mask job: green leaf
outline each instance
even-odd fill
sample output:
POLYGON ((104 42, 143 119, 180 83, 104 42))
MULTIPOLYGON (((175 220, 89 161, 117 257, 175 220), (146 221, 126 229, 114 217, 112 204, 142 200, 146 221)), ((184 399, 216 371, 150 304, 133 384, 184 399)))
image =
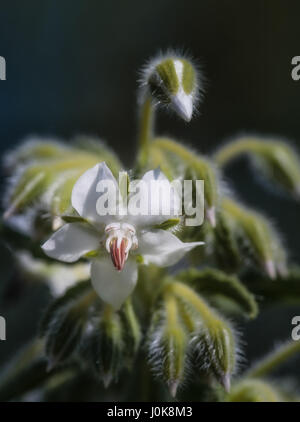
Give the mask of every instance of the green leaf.
POLYGON ((83 217, 75 215, 63 215, 62 218, 66 223, 75 223, 73 222, 87 223, 87 222, 83 217))
POLYGON ((169 219, 162 223, 153 227, 156 229, 169 230, 169 229, 174 227, 179 224, 180 220, 179 218, 171 218, 173 219, 169 219))

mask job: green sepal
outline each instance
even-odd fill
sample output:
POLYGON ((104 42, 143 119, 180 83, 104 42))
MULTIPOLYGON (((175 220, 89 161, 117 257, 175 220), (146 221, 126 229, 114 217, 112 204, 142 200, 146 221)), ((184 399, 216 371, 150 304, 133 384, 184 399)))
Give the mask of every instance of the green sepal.
POLYGON ((190 344, 191 351, 201 368, 212 374, 219 383, 228 391, 230 387, 230 378, 235 369, 236 357, 235 345, 236 341, 234 333, 228 322, 223 319, 205 300, 190 287, 178 281, 169 284, 168 288, 174 293, 178 301, 182 303, 181 309, 183 321, 185 322, 187 328, 190 332, 192 340, 190 344))
POLYGON ((217 222, 216 227, 207 235, 212 237, 213 251, 213 255, 216 262, 217 266, 224 270, 232 273, 237 271, 241 267, 242 261, 236 234, 233 226, 232 221, 226 214, 220 211, 217 217, 217 222))
POLYGON ((69 223, 87 223, 87 222, 83 217, 75 215, 62 215, 61 217, 64 222, 69 223))
POLYGON ((203 270, 191 269, 185 270, 176 275, 176 278, 191 285, 197 292, 205 297, 216 305, 219 305, 221 311, 224 311, 222 304, 222 298, 225 302, 225 310, 226 308, 227 301, 233 302, 233 309, 236 309, 240 313, 250 318, 255 318, 258 312, 258 307, 253 294, 245 287, 242 284, 236 276, 231 276, 219 270, 208 268, 203 270))
POLYGON ((190 150, 180 143, 168 138, 155 138, 152 144, 152 148, 154 148, 154 153, 152 153, 152 159, 157 165, 161 165, 163 169, 167 164, 169 168, 173 170, 173 178, 178 176, 178 170, 182 171, 182 167, 184 166, 186 174, 184 179, 203 180, 204 182, 204 196, 207 208, 211 210, 218 207, 218 182, 216 170, 213 163, 205 157, 199 155, 190 150), (179 164, 178 165, 178 169, 171 163, 176 157, 179 164), (155 150, 162 151, 162 155, 155 155, 155 150))
POLYGON ((172 397, 176 396, 178 386, 183 382, 188 364, 188 353, 189 335, 181 320, 179 312, 178 303, 174 295, 170 292, 164 292, 161 297, 157 299, 157 303, 153 312, 150 325, 148 330, 146 342, 147 346, 150 365, 157 375, 163 379, 168 387, 172 397))
POLYGON ((241 253, 245 254, 250 261, 254 264, 259 264, 263 271, 267 273, 270 278, 275 278, 286 266, 286 254, 279 235, 275 229, 265 217, 257 212, 246 208, 230 198, 227 197, 222 199, 222 210, 232 222, 238 240, 241 253))
POLYGON ((168 230, 176 226, 180 223, 180 218, 171 218, 160 224, 154 226, 153 228, 156 229, 168 230))

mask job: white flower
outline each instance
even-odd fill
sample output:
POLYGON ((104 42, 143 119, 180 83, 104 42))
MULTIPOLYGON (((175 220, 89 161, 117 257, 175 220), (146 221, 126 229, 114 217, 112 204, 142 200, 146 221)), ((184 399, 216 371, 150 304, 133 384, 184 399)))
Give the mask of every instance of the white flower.
MULTIPOLYGON (((118 309, 134 289, 138 277, 137 256, 141 257, 144 264, 152 263, 162 267, 172 265, 179 261, 188 251, 204 242, 183 243, 174 235, 168 231, 153 228, 153 226, 161 223, 176 215, 178 205, 175 193, 170 204, 170 216, 162 215, 151 215, 150 208, 155 202, 159 200, 155 192, 146 197, 149 211, 146 215, 100 215, 97 211, 97 201, 106 193, 96 192, 100 182, 109 181, 118 188, 117 182, 106 164, 102 162, 85 172, 78 180, 74 186, 72 193, 72 205, 77 212, 86 222, 77 222, 66 224, 53 234, 49 240, 41 247, 48 256, 65 262, 74 262, 87 254, 91 262, 91 279, 93 287, 103 300, 118 309)), ((169 182, 162 172, 156 170, 147 172, 141 180, 140 189, 141 199, 150 192, 149 185, 152 180, 164 180, 166 189, 169 182)))

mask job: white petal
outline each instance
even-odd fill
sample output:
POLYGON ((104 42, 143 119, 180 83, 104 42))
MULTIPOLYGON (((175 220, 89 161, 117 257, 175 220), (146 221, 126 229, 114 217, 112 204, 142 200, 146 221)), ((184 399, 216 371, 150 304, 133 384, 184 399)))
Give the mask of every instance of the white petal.
POLYGON ((82 256, 88 252, 99 248, 99 237, 97 237, 97 233, 86 227, 81 223, 73 223, 69 224, 66 224, 52 235, 41 247, 48 256, 65 262, 75 262, 82 256))
POLYGON ((122 304, 133 291, 137 281, 138 276, 137 265, 135 261, 129 258, 122 271, 117 271, 114 267, 109 255, 108 257, 93 260, 91 267, 91 279, 93 287, 102 300, 111 305, 116 309, 119 309, 122 304))
POLYGON ((118 191, 118 185, 116 180, 110 170, 104 162, 101 162, 81 175, 75 184, 72 193, 72 205, 78 213, 79 215, 88 220, 94 222, 107 223, 107 220, 111 220, 110 216, 103 216, 99 215, 96 208, 97 206, 97 201, 104 194, 96 190, 99 183, 105 181, 111 182, 116 189, 116 194, 118 191))
POLYGON ((195 242, 185 243, 183 242, 170 232, 162 230, 151 230, 140 234, 139 239, 139 246, 136 252, 143 256, 145 264, 152 263, 162 267, 174 265, 177 262, 188 252, 195 247, 204 243, 205 242, 195 242))
POLYGON ((177 191, 164 174, 160 169, 157 169, 146 172, 141 180, 136 185, 140 201, 142 213, 139 215, 133 215, 130 205, 135 193, 130 194, 129 198, 128 221, 137 227, 144 227, 159 224, 173 217, 181 215, 181 199, 177 191))
POLYGON ((174 97, 173 95, 171 102, 174 109, 177 114, 187 122, 191 121, 193 110, 193 98, 191 94, 189 95, 185 94, 183 90, 181 89, 174 97))

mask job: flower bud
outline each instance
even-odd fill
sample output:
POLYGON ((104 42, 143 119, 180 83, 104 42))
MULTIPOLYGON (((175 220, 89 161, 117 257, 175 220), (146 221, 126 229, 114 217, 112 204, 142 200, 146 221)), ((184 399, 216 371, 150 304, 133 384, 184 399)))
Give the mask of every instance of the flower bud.
POLYGON ((195 105, 199 96, 199 85, 198 74, 194 66, 191 61, 174 53, 170 53, 157 59, 152 60, 145 69, 143 76, 142 82, 148 89, 152 97, 157 103, 170 106, 182 119, 188 122, 191 120, 195 105))
POLYGON ((277 274, 285 271, 286 263, 286 255, 282 245, 278 234, 268 221, 263 216, 256 212, 250 211, 228 198, 224 198, 222 204, 223 211, 231 218, 235 225, 235 229, 240 238, 240 244, 244 249, 249 248, 249 257, 261 265, 262 268, 268 275, 272 279, 276 278, 277 274))
POLYGON ((30 140, 26 141, 19 147, 7 155, 5 161, 8 172, 12 172, 12 178, 6 189, 4 204, 6 209, 4 217, 8 218, 15 213, 22 212, 28 207, 35 205, 36 213, 40 209, 50 212, 53 218, 68 213, 73 213, 70 200, 72 189, 76 181, 84 171, 105 159, 115 171, 119 170, 119 162, 112 152, 99 141, 82 137, 75 139, 74 144, 70 146, 57 141, 30 140))
POLYGON ((185 270, 176 275, 176 278, 192 286, 194 290, 206 298, 218 308, 222 311, 233 311, 233 313, 238 313, 250 318, 254 318, 258 312, 257 304, 254 297, 238 279, 237 277, 225 273, 219 270, 208 268, 203 270, 193 269, 185 270))
POLYGON ((218 176, 213 164, 209 160, 202 156, 200 156, 183 145, 169 138, 156 138, 152 144, 152 160, 154 160, 156 166, 168 167, 172 173, 172 177, 177 177, 182 176, 182 170, 185 170, 185 179, 200 180, 204 181, 205 216, 213 228, 216 224, 216 210, 218 206, 219 193, 218 184, 218 176))
POLYGON ((228 272, 232 273, 236 272, 240 269, 242 261, 241 256, 239 250, 238 243, 234 229, 234 225, 230 217, 229 218, 221 209, 218 214, 217 223, 215 229, 210 231, 208 235, 212 235, 212 253, 218 267, 228 272))
POLYGON ((163 377, 169 388, 170 393, 172 397, 176 396, 178 386, 183 381, 185 373, 187 361, 188 335, 179 318, 177 301, 171 293, 166 293, 163 297, 161 308, 156 310, 153 316, 148 335, 147 345, 148 345, 150 365, 157 375, 163 377))
POLYGON ((191 334, 191 339, 190 346, 192 351, 196 356, 200 368, 210 372, 223 387, 228 392, 230 388, 230 378, 235 369, 236 351, 235 340, 233 332, 229 324, 222 319, 200 296, 195 293, 193 289, 180 282, 173 282, 170 288, 182 305, 181 309, 184 314, 183 318, 191 334))

